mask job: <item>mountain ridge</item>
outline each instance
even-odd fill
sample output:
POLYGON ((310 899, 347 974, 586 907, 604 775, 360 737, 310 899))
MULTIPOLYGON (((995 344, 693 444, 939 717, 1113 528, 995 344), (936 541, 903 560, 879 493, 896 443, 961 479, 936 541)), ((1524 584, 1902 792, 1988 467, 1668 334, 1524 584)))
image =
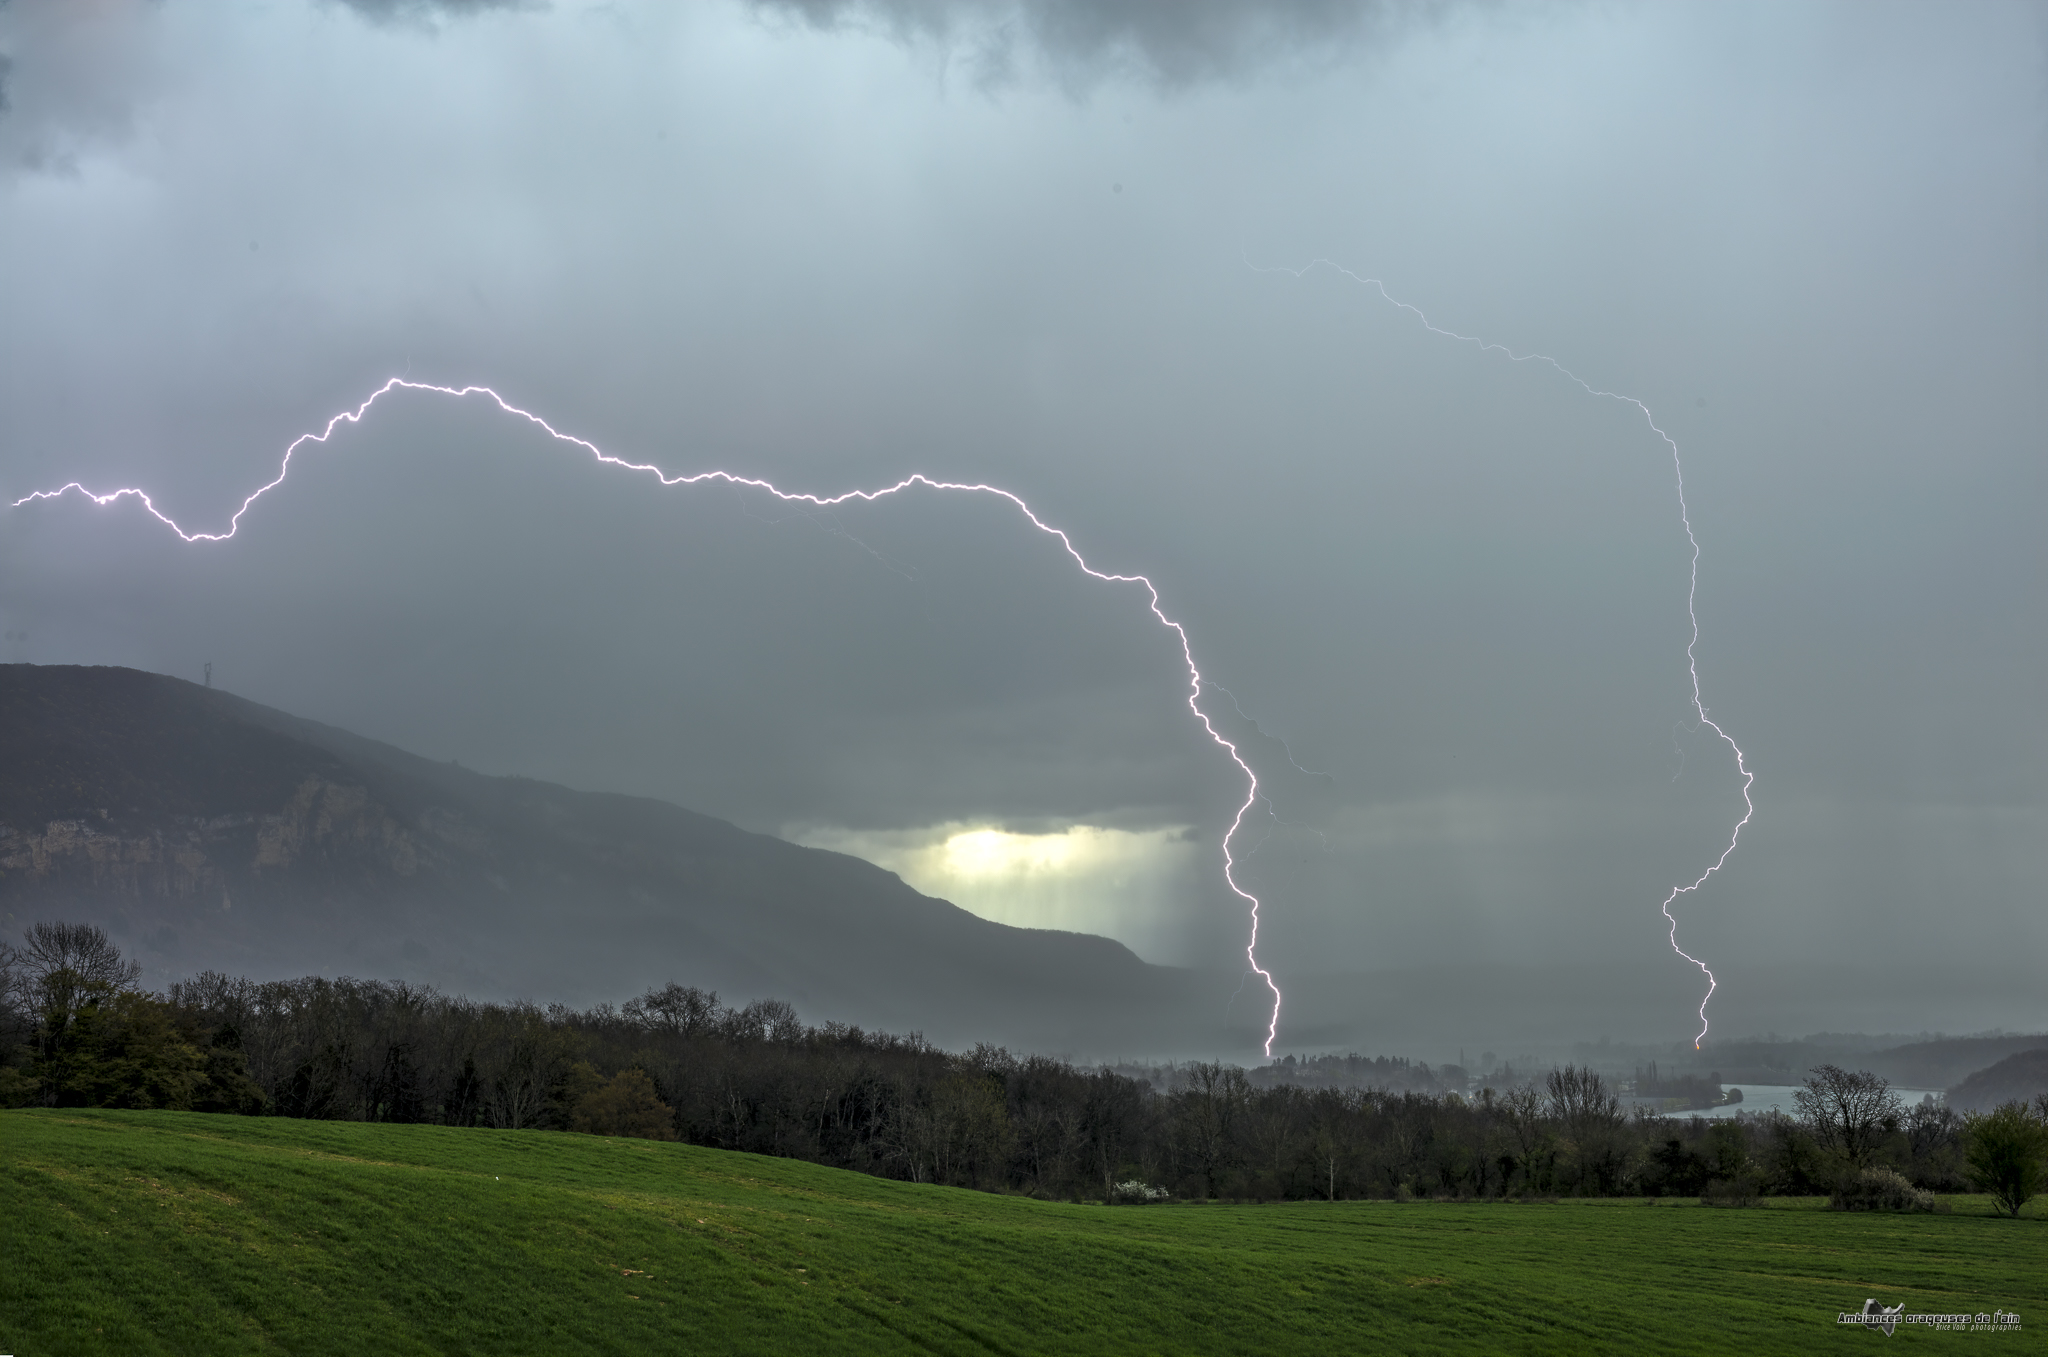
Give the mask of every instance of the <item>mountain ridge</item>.
POLYGON ((786 997, 811 1017, 918 1030, 950 1042, 989 1040, 1055 1049, 1161 1040, 1191 975, 1147 964, 1110 938, 1001 925, 915 891, 893 874, 855 857, 789 843, 657 800, 476 772, 180 679, 111 667, 2 665, 0 677, 0 923, 15 931, 36 917, 79 918, 106 925, 155 971, 222 969, 283 974, 356 969, 490 995, 586 1001, 623 998, 642 985, 674 979, 744 997, 786 997))

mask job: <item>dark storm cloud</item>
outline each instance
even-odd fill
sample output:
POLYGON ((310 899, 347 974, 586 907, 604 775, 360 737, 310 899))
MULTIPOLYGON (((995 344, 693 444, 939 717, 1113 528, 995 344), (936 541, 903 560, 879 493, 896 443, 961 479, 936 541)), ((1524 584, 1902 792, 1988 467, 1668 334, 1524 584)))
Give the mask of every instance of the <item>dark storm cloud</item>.
POLYGON ((531 10, 541 7, 542 0, 328 0, 346 8, 375 23, 430 24, 436 19, 447 18, 459 19, 493 11, 531 10))
MULTIPOLYGON (((162 6, 154 0, 109 0, 92 6, 53 0, 0 0, 0 172, 73 172, 81 156, 126 139, 136 127, 138 111, 155 93, 162 56, 157 43, 162 6)), ((319 0, 346 8, 377 25, 433 29, 437 20, 466 18, 496 11, 536 10, 545 0, 319 0)))
POLYGON ((152 29, 157 7, 146 0, 116 0, 93 6, 56 3, 52 0, 0 0, 0 172, 25 170, 68 172, 87 148, 118 141, 132 131, 137 103, 148 92, 154 71, 152 29))
POLYGON ((1108 76, 1128 73, 1169 88, 1237 78, 1274 64, 1329 61, 1352 53, 1357 46, 1436 6, 1385 0, 1290 0, 1263 4, 1252 0, 1189 0, 1180 4, 1155 0, 753 0, 759 10, 784 13, 820 29, 854 28, 880 32, 901 41, 932 44, 961 53, 985 83, 1003 83, 1033 59, 1044 63, 1064 84, 1087 85, 1108 76))

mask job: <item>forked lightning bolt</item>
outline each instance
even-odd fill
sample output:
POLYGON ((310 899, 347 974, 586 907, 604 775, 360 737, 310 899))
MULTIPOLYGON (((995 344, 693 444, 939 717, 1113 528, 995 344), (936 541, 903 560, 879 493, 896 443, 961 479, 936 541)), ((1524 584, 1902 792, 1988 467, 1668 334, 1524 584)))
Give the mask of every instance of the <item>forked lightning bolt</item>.
POLYGON ((1710 1029, 1705 1010, 1719 984, 1708 965, 1679 946, 1676 937, 1678 923, 1671 909, 1681 896, 1699 891, 1735 851, 1741 830, 1752 820, 1755 807, 1750 793, 1756 776, 1747 768, 1746 756, 1727 731, 1710 717, 1703 701, 1696 651, 1700 634, 1696 603, 1701 549, 1690 519, 1679 447, 1671 435, 1659 426, 1644 401, 1596 387, 1547 355, 1516 352, 1505 346, 1443 329, 1416 306, 1392 297, 1382 279, 1365 277, 1328 259, 1318 259, 1301 268, 1254 268, 1258 272, 1285 273, 1298 278, 1323 267, 1377 291, 1386 303, 1414 317, 1428 332, 1475 347, 1481 352, 1499 353, 1515 363, 1532 362, 1548 366, 1592 396, 1630 406, 1640 413, 1649 429, 1669 448, 1674 470, 1679 517, 1691 550, 1687 603, 1690 629, 1687 653, 1693 705, 1700 721, 1731 749, 1743 781, 1744 812, 1731 831, 1730 840, 1713 863, 1690 885, 1675 885, 1662 904, 1670 945, 1676 954, 1702 971, 1709 984, 1697 1011, 1702 1026, 1694 1042, 1697 1050, 1710 1029))
POLYGON ((780 500, 826 508, 856 501, 871 502, 915 488, 993 496, 1011 503, 1034 528, 1057 539, 1082 572, 1102 582, 1140 584, 1148 594, 1150 611, 1178 639, 1189 678, 1188 706, 1210 738, 1225 752, 1247 779, 1247 793, 1222 840, 1225 879, 1231 890, 1248 904, 1250 925, 1246 956, 1251 970, 1259 975, 1273 997, 1263 1051, 1270 1057, 1280 1018, 1282 993, 1271 973, 1256 960, 1262 903, 1237 881, 1234 842, 1247 814, 1260 798, 1259 779, 1234 742, 1219 731, 1199 703, 1204 683, 1185 627, 1164 613, 1158 588, 1146 575, 1106 573, 1091 566, 1064 531, 1044 521, 1014 492, 987 484, 944 481, 916 473, 879 489, 847 491, 833 496, 787 491, 766 480, 718 470, 671 476, 654 465, 631 462, 607 453, 585 439, 560 431, 540 416, 511 404, 488 386, 439 386, 394 377, 368 396, 357 408, 334 415, 320 432, 303 434, 286 448, 277 476, 248 495, 220 533, 189 532, 158 508, 146 492, 132 487, 97 494, 76 481, 51 491, 36 491, 14 502, 15 507, 76 492, 101 507, 131 497, 187 543, 224 541, 235 535, 245 514, 260 498, 286 481, 294 454, 307 443, 326 443, 342 423, 358 423, 381 398, 398 389, 453 397, 486 396, 505 413, 528 421, 556 440, 580 448, 605 465, 654 476, 665 487, 717 482, 760 490, 780 500))
MULTIPOLYGON (((15 507, 76 492, 102 507, 130 496, 186 542, 218 542, 235 536, 243 517, 258 499, 285 482, 294 454, 307 442, 325 443, 342 423, 359 423, 379 399, 397 389, 455 397, 486 396, 504 412, 535 424, 553 439, 579 447, 603 464, 654 476, 664 487, 719 482, 756 489, 783 501, 830 507, 856 501, 870 502, 915 488, 989 495, 1008 501, 1037 529, 1055 538, 1084 574, 1107 583, 1138 583, 1147 591, 1151 613, 1178 638, 1189 677, 1188 707, 1209 736, 1246 777, 1247 792, 1222 840, 1225 879, 1231 890, 1248 904, 1250 924, 1246 955, 1251 972, 1259 975, 1273 997, 1263 1051, 1270 1057, 1284 998, 1272 974, 1256 961, 1262 903, 1236 880, 1235 838, 1261 793, 1258 777, 1235 744, 1220 732, 1199 703, 1205 681, 1196 663, 1185 627, 1164 613, 1158 589, 1146 575, 1106 573, 1091 566, 1064 531, 1042 520, 1017 493, 987 484, 942 481, 916 473, 880 489, 847 491, 833 496, 787 491, 766 480, 719 470, 672 476, 657 467, 612 456, 585 439, 557 430, 543 418, 510 403, 488 386, 451 387, 392 378, 354 409, 336 414, 320 432, 302 435, 286 448, 278 475, 245 498, 221 533, 189 532, 155 506, 148 493, 133 487, 96 494, 75 481, 55 490, 34 492, 14 502, 15 507)), ((1671 909, 1681 896, 1699 891, 1730 857, 1755 810, 1751 792, 1755 779, 1742 750, 1704 705, 1696 653, 1700 632, 1696 606, 1700 549, 1689 515, 1679 448, 1641 400, 1596 387, 1547 355, 1527 353, 1438 327, 1419 308, 1393 297, 1380 279, 1363 276, 1325 259, 1300 268, 1259 269, 1300 277, 1324 267, 1376 290, 1386 303, 1414 317, 1428 332, 1521 362, 1545 364, 1592 396, 1633 407, 1671 452, 1681 522, 1691 550, 1687 604, 1691 632, 1687 647, 1692 703, 1701 723, 1730 747, 1743 780, 1744 811, 1717 859, 1689 885, 1675 885, 1661 906, 1673 952, 1701 970, 1709 985, 1697 1011, 1702 1024, 1694 1045, 1701 1045, 1709 1028, 1706 1009, 1719 984, 1707 964, 1677 943, 1678 922, 1671 909)))

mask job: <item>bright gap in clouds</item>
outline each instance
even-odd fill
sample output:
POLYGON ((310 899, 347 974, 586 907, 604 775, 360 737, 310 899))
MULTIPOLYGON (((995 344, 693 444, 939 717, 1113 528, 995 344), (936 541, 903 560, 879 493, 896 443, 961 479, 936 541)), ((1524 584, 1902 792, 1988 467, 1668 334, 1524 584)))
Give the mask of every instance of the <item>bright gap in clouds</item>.
POLYGON ((792 826, 783 835, 795 843, 857 856, 896 874, 921 893, 945 899, 986 919, 1015 926, 1093 933, 1118 939, 1149 961, 1172 964, 1189 960, 1181 954, 1182 908, 1204 862, 1188 826, 1130 830, 1077 823, 1050 832, 1022 833, 984 823, 951 822, 918 829, 870 831, 824 826, 792 826))

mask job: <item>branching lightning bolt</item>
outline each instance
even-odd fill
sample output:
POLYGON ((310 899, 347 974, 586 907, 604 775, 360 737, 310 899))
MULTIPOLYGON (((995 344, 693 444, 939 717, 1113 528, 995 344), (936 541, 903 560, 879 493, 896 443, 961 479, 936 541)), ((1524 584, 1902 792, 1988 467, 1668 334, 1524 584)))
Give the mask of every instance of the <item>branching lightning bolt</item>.
POLYGON ((1675 885, 1661 906, 1673 952, 1702 971, 1709 984, 1697 1011, 1702 1026, 1694 1041, 1697 1050, 1710 1030, 1705 1011, 1719 984, 1706 962, 1688 953, 1677 942, 1678 923, 1671 909, 1681 896, 1699 891, 1735 851, 1741 832, 1753 818, 1755 808, 1751 794, 1755 776, 1747 766, 1746 755, 1727 731, 1710 717, 1703 700, 1696 650, 1700 635, 1696 602, 1701 548, 1690 519, 1679 447, 1674 438, 1657 424, 1648 406, 1639 399, 1595 387, 1550 356, 1516 352, 1509 347, 1440 328, 1419 308, 1392 296, 1381 279, 1366 277, 1332 261, 1318 258, 1302 268, 1254 268, 1256 272, 1286 273, 1299 278, 1318 268, 1327 268, 1374 290, 1391 306, 1414 317, 1430 333, 1476 347, 1481 353, 1496 352, 1517 363, 1531 362, 1546 365, 1594 397, 1630 406, 1640 413, 1649 429, 1669 448, 1673 464, 1679 515, 1691 552, 1687 603, 1691 634, 1686 648, 1694 708, 1701 722, 1732 750, 1742 779, 1743 814, 1733 828, 1727 845, 1715 860, 1691 885, 1675 885))
MULTIPOLYGON (((13 507, 76 493, 103 507, 131 496, 186 543, 219 542, 233 537, 253 504, 287 479, 294 454, 307 442, 326 443, 342 423, 359 423, 381 398, 397 389, 461 398, 485 395, 504 412, 532 423, 552 438, 584 450, 600 463, 653 476, 665 487, 717 482, 759 490, 781 501, 826 509, 854 502, 871 502, 915 488, 989 495, 1008 501, 1038 530, 1056 539, 1082 572, 1104 583, 1134 583, 1145 588, 1151 613, 1178 639, 1189 678, 1188 709, 1246 778, 1247 792, 1222 839, 1225 882, 1249 907, 1248 974, 1257 973, 1273 997, 1263 1051, 1270 1057, 1284 998, 1272 974, 1257 961, 1262 902, 1237 881, 1234 843, 1247 815, 1262 797, 1259 779, 1235 742, 1224 736, 1199 704, 1204 684, 1185 626, 1166 615, 1157 586, 1146 575, 1107 573, 1091 566, 1065 531, 1046 522, 1016 493, 989 484, 942 481, 917 473, 878 489, 848 491, 832 495, 787 491, 766 480, 718 470, 671 476, 652 464, 632 462, 607 453, 587 440, 558 430, 542 417, 509 403, 492 388, 477 385, 451 387, 393 377, 355 408, 333 416, 320 432, 303 434, 286 448, 277 476, 245 497, 223 532, 189 532, 158 508, 146 491, 130 487, 97 494, 77 482, 23 496, 13 507)), ((1680 519, 1691 550, 1687 601, 1690 630, 1687 652, 1693 706, 1701 723, 1731 748, 1741 775, 1744 810, 1719 856, 1690 884, 1675 885, 1661 906, 1673 952, 1700 970, 1709 984, 1697 1011, 1702 1024, 1694 1045, 1701 1045, 1709 1029, 1706 1010, 1719 985, 1709 965, 1680 947, 1673 907, 1681 896, 1700 891, 1730 858, 1755 811, 1751 793, 1755 777, 1740 746, 1710 715, 1704 703, 1696 653, 1699 640, 1697 593, 1701 549, 1690 518, 1679 446, 1642 400, 1596 387, 1548 355, 1528 353, 1436 326, 1420 308, 1392 296, 1381 279, 1366 277, 1331 261, 1320 258, 1301 268, 1260 268, 1255 271, 1287 273, 1298 278, 1323 267, 1377 291, 1386 303, 1414 317, 1427 332, 1516 361, 1545 364, 1592 396, 1633 407, 1671 453, 1680 519)))
POLYGON ((458 398, 486 396, 503 412, 530 422, 555 440, 582 449, 604 465, 654 476, 663 486, 687 486, 716 482, 762 491, 781 501, 827 509, 855 502, 870 503, 914 488, 992 496, 1011 503, 1034 528, 1056 539, 1082 572, 1104 583, 1141 585, 1148 595, 1150 612, 1177 637, 1189 677, 1188 707, 1209 737, 1224 751, 1246 779, 1247 791, 1222 839, 1225 881, 1249 909, 1249 936, 1245 954, 1251 971, 1259 975, 1273 997, 1263 1049, 1269 1058, 1277 1032, 1283 997, 1273 975, 1257 961, 1262 902, 1237 881, 1234 842, 1248 813, 1261 797, 1259 778, 1233 741, 1225 737, 1199 703, 1205 680, 1196 663, 1186 628, 1165 613, 1158 588, 1147 575, 1103 572, 1090 565, 1065 531, 1044 521, 1017 493, 989 484, 945 481, 914 473, 880 489, 847 491, 834 495, 787 491, 764 479, 718 470, 671 476, 652 464, 631 462, 603 451, 589 440, 560 431, 538 415, 510 403, 491 388, 478 385, 451 387, 393 377, 354 408, 334 415, 320 432, 303 434, 286 448, 277 476, 248 495, 221 532, 189 532, 157 507, 148 493, 133 487, 97 493, 74 481, 54 490, 36 491, 13 502, 13 508, 76 493, 103 507, 131 497, 187 543, 220 542, 232 538, 255 503, 286 480, 295 454, 307 443, 326 443, 343 423, 358 424, 381 398, 398 389, 458 398))

